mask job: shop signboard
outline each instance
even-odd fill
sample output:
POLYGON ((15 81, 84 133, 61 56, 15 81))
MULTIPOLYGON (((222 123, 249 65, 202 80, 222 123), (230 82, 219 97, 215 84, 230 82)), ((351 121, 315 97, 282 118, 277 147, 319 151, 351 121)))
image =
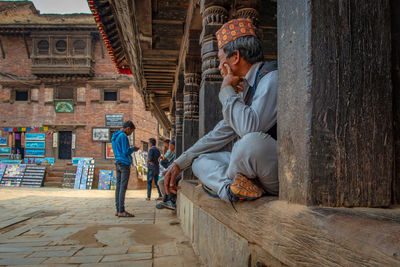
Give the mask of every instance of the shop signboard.
POLYGON ((113 159, 115 158, 113 150, 112 145, 111 143, 106 143, 106 159, 113 159))
POLYGON ((0 138, 0 145, 2 146, 6 146, 7 144, 7 138, 0 138))
POLYGON ((28 158, 28 156, 35 157, 45 157, 45 149, 25 149, 25 154, 28 158))
POLYGON ((28 141, 30 140, 35 141, 45 140, 45 134, 43 133, 26 133, 25 136, 25 140, 28 141))
POLYGON ((25 143, 25 147, 28 149, 45 149, 45 142, 43 141, 26 141, 25 143))
POLYGON ((124 122, 124 114, 106 114, 105 117, 105 126, 110 127, 122 127, 124 122))
POLYGON ((73 156, 72 161, 73 166, 78 166, 79 160, 84 160, 82 161, 87 160, 91 160, 94 158, 84 158, 78 157, 74 157, 73 156))
POLYGON ((0 147, 0 155, 7 155, 11 154, 11 147, 0 147))
POLYGON ((55 112, 58 113, 72 113, 74 112, 74 108, 73 101, 71 100, 54 100, 55 112))
POLYGON ((27 164, 46 165, 53 165, 54 163, 54 158, 24 158, 24 163, 27 164))

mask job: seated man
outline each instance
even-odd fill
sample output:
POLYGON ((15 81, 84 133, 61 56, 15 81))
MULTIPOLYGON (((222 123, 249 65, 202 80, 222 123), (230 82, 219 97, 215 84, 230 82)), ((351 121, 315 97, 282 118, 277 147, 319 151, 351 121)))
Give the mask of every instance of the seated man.
POLYGON ((279 183, 277 174, 278 161, 276 135, 277 111, 277 86, 278 75, 276 62, 264 62, 261 41, 257 38, 251 21, 247 19, 234 19, 225 24, 217 31, 219 66, 223 79, 219 95, 219 99, 222 105, 223 120, 218 123, 213 130, 199 140, 175 160, 165 176, 165 188, 167 193, 176 192, 177 188, 175 181, 181 171, 191 165, 194 173, 201 181, 205 190, 225 201, 237 201, 241 199, 257 199, 264 193, 276 195, 279 190, 279 183), (233 146, 232 152, 219 152, 223 147, 237 138, 241 138, 233 146))
MULTIPOLYGON (((160 180, 158 182, 159 187, 163 195, 163 199, 161 203, 156 204, 156 208, 161 209, 166 208, 174 210, 176 207, 176 196, 177 195, 172 192, 168 194, 166 194, 164 185, 164 181, 165 175, 167 171, 166 169, 172 164, 175 158, 175 141, 171 140, 169 144, 169 151, 171 152, 171 156, 169 161, 164 165, 160 164, 160 167, 162 171, 162 175, 160 180)), ((176 183, 178 183, 178 180, 176 180, 176 183)))
POLYGON ((167 139, 167 140, 164 141, 164 144, 167 144, 167 150, 164 155, 161 155, 160 160, 160 166, 164 167, 166 169, 174 159, 175 157, 175 152, 171 150, 171 147, 173 147, 174 150, 175 148, 175 144, 173 140, 171 141, 167 139), (173 142, 172 146, 171 144, 171 142, 173 142))

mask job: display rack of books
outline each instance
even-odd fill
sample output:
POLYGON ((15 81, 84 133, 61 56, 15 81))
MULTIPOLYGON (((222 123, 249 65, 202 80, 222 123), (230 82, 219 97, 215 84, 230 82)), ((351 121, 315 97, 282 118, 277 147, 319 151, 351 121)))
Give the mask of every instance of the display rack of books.
POLYGON ((89 191, 92 187, 94 177, 95 161, 93 158, 92 160, 90 160, 88 168, 88 172, 86 184, 86 189, 89 189, 89 191))
POLYGON ((0 186, 5 187, 19 187, 21 184, 24 174, 26 168, 26 164, 9 164, 5 169, 1 182, 0 186))
POLYGON ((21 183, 21 187, 41 187, 43 183, 43 180, 45 175, 46 167, 44 166, 27 166, 21 183))
POLYGON ((7 166, 7 164, 5 164, 1 163, 0 166, 0 184, 1 186, 1 181, 4 174, 5 170, 7 166))
POLYGON ((99 178, 98 189, 101 190, 110 190, 110 186, 114 171, 112 170, 100 170, 99 174, 99 178))
POLYGON ((64 188, 74 188, 75 179, 76 175, 76 171, 74 170, 66 170, 64 173, 64 178, 62 186, 64 188))
POLYGON ((84 190, 87 189, 91 189, 93 181, 94 175, 95 160, 93 159, 81 159, 79 161, 75 177, 74 189, 80 189, 84 190))

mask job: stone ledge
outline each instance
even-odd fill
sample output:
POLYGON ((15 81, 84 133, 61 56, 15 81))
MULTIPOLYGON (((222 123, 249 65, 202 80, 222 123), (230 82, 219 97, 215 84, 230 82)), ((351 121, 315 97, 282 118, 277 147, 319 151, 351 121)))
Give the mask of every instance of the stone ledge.
POLYGON ((266 197, 253 202, 235 203, 236 213, 230 204, 207 196, 200 187, 187 181, 182 181, 178 199, 178 214, 181 219, 183 230, 190 238, 202 258, 211 266, 239 266, 245 262, 239 262, 240 258, 245 257, 243 261, 256 262, 255 255, 250 248, 253 244, 262 249, 266 255, 270 255, 268 266, 278 266, 282 263, 289 265, 338 266, 360 265, 365 266, 400 266, 400 208, 384 209, 352 208, 332 208, 310 207, 295 204, 291 204, 273 197, 266 197), (230 259, 222 255, 225 251, 237 251, 230 259), (205 240, 207 235, 211 235, 210 240, 205 240), (223 235, 227 240, 219 240, 223 235), (221 226, 222 230, 216 231, 221 226))

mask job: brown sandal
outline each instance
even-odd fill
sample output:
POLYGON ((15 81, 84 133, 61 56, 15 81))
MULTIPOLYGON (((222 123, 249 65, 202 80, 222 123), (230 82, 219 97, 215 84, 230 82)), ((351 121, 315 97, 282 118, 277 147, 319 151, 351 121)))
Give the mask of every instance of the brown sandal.
POLYGON ((124 212, 118 213, 118 217, 135 217, 135 215, 127 212, 126 211, 124 212))

